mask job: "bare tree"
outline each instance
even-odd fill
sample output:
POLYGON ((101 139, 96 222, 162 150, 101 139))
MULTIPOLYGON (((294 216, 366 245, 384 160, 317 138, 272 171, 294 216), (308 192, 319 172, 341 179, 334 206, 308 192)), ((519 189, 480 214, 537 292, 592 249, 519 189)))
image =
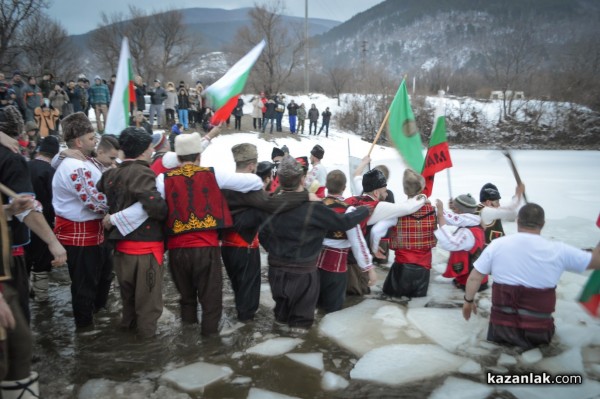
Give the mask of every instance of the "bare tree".
POLYGON ((236 46, 231 51, 239 58, 264 38, 267 44, 255 66, 251 78, 251 84, 256 91, 264 90, 268 93, 277 93, 285 82, 302 61, 304 41, 301 26, 286 26, 282 20, 282 13, 284 9, 284 3, 280 0, 276 0, 269 3, 255 6, 249 13, 251 21, 251 26, 242 28, 237 32, 235 40, 236 46))
POLYGON ((158 54, 156 67, 160 75, 167 76, 172 76, 181 66, 186 66, 195 61, 199 58, 201 54, 198 40, 189 36, 183 21, 183 15, 177 11, 172 10, 167 12, 156 14, 152 17, 153 22, 153 26, 156 31, 156 40, 155 45, 162 50, 162 54, 158 54))
POLYGON ((507 118, 511 113, 513 96, 507 96, 507 92, 513 93, 521 88, 535 73, 542 57, 542 48, 535 39, 534 25, 530 23, 533 17, 521 19, 506 27, 505 33, 500 36, 496 35, 487 38, 483 46, 486 50, 482 53, 486 62, 487 71, 491 80, 503 90, 503 117, 507 118))
POLYGON ((326 72, 329 79, 330 84, 334 94, 337 98, 338 107, 340 104, 340 95, 354 75, 350 69, 342 67, 334 67, 326 69, 326 72))
POLYGON ((0 67, 3 68, 10 65, 11 62, 18 53, 19 49, 15 39, 19 28, 22 23, 41 10, 47 7, 47 2, 43 0, 0 0, 0 67))
POLYGON ((95 56, 97 61, 105 72, 114 71, 117 66, 121 45, 122 37, 128 37, 131 56, 138 74, 150 79, 157 77, 171 78, 178 72, 178 68, 187 66, 200 55, 197 43, 197 39, 190 37, 187 33, 182 14, 178 11, 171 11, 149 14, 144 10, 134 6, 129 6, 129 16, 118 13, 109 15, 102 13, 102 21, 98 29, 93 32, 90 38, 90 46, 95 56))
POLYGON ((51 19, 42 13, 38 12, 22 24, 19 35, 19 41, 21 53, 19 60, 24 69, 29 71, 33 75, 41 76, 47 72, 51 72, 56 76, 67 77, 74 76, 80 67, 77 62, 77 60, 73 55, 73 44, 66 31, 61 24, 51 19))

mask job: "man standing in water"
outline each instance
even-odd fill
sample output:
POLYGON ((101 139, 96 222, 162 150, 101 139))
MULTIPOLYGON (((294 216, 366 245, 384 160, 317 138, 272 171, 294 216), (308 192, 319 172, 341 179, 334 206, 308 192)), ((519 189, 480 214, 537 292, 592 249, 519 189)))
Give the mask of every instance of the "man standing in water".
MULTIPOLYGON (((317 269, 317 261, 326 232, 333 229, 345 231, 350 229, 368 216, 369 212, 366 207, 359 207, 356 211, 345 214, 339 214, 329 209, 321 202, 307 201, 293 210, 271 217, 266 224, 260 243, 268 250, 269 274, 269 282, 275 304, 274 310, 276 323, 289 326, 293 331, 304 332, 312 326, 319 293, 319 277, 317 269)), ((282 160, 278 172, 282 196, 299 191, 303 191, 305 178, 303 168, 293 157, 286 155, 282 160)))
POLYGON ((565 270, 581 273, 587 269, 600 269, 600 243, 591 253, 563 243, 547 240, 540 235, 545 223, 545 217, 543 207, 530 202, 519 210, 517 221, 517 234, 499 238, 491 242, 475 263, 467 282, 464 298, 463 317, 468 321, 472 313, 477 313, 477 308, 474 302, 475 296, 485 276, 491 274, 494 280, 492 287, 492 306, 487 339, 494 342, 518 346, 527 349, 550 343, 555 331, 553 313, 555 309, 556 299, 556 288, 558 281, 565 270))

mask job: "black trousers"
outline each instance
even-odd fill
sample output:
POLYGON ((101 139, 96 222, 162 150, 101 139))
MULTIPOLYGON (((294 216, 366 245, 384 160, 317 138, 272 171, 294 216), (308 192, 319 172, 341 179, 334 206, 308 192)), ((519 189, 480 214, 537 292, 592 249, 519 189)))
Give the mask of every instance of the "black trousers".
POLYGON ((318 303, 318 307, 328 313, 334 312, 342 309, 345 300, 348 275, 347 272, 340 273, 327 271, 322 269, 318 269, 320 281, 320 289, 318 303))
POLYGON ((387 276, 383 286, 382 291, 387 295, 395 297, 423 297, 427 295, 430 275, 430 270, 418 265, 412 264, 402 264, 394 262, 387 276))
POLYGON ((30 376, 31 368, 32 346, 32 335, 27 321, 22 313, 17 292, 12 286, 4 283, 3 294, 5 300, 12 312, 16 322, 15 328, 6 330, 7 337, 4 341, 0 341, 0 381, 6 380, 11 381, 24 379, 30 376))
POLYGON ((541 345, 548 344, 551 342, 555 331, 554 325, 552 329, 544 330, 545 329, 528 330, 493 324, 490 321, 488 328, 487 340, 501 344, 515 345, 526 350, 532 349, 541 345))
POLYGON ((261 268, 259 248, 233 247, 223 246, 221 249, 222 259, 233 289, 235 297, 235 303, 238 319, 241 321, 252 320, 259 306, 261 279, 260 272, 261 268))
POLYGON ((48 245, 35 234, 31 232, 31 241, 25 248, 25 258, 28 272, 50 272, 52 268, 51 261, 54 259, 48 248, 48 245))
POLYGON ((319 293, 319 275, 316 269, 308 273, 294 273, 282 270, 281 268, 269 267, 268 277, 275 305, 274 313, 276 321, 287 324, 291 327, 310 328, 314 321, 314 315, 319 293))
POLYGON ((29 305, 29 275, 26 264, 25 256, 13 256, 11 266, 10 264, 11 278, 5 284, 11 286, 14 290, 23 315, 28 325, 29 325, 31 316, 29 305))
POLYGON ((106 243, 96 246, 65 246, 67 253, 69 274, 71 279, 71 287, 73 314, 75 319, 75 323, 78 328, 86 327, 93 324, 93 314, 106 306, 109 292, 113 277, 112 250, 106 243))

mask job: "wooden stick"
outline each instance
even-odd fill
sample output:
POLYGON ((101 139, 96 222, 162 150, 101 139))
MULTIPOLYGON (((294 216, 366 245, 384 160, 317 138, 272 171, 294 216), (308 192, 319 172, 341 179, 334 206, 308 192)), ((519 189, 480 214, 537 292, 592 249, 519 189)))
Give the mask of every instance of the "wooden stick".
MULTIPOLYGON (((521 185, 522 183, 521 179, 513 159, 511 154, 508 150, 504 150, 503 153, 507 158, 511 167, 514 176, 516 181, 517 185, 521 185)), ((523 193, 523 198, 526 204, 527 203, 528 203, 527 197, 524 191, 523 193)))
POLYGON ((384 119, 374 140, 371 147, 370 148, 367 155, 371 156, 370 155, 379 138, 388 119, 390 114, 390 111, 389 108, 384 119))
POLYGON ((1 192, 7 196, 12 198, 15 199, 19 198, 19 195, 8 187, 1 183, 0 184, 0 192, 1 192))

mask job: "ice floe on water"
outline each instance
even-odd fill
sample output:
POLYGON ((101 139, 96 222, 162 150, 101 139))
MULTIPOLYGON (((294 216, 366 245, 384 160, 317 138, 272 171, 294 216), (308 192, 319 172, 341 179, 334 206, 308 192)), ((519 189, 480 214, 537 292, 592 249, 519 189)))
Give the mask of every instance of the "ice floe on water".
POLYGON ((266 341, 256 345, 248 349, 245 353, 269 357, 282 355, 292 350, 301 343, 304 341, 302 339, 296 338, 277 337, 266 341))
POLYGON ((299 363, 311 368, 315 369, 319 371, 324 371, 323 353, 289 353, 285 356, 292 360, 299 363))
POLYGON ((247 399, 298 399, 298 398, 286 395, 273 392, 258 388, 251 388, 248 394, 247 399))
POLYGON ((426 344, 409 345, 405 344, 399 344, 380 347, 372 350, 365 354, 357 363, 350 373, 351 379, 366 380, 393 385, 397 385, 454 372, 458 370, 468 359, 452 354, 436 345, 426 344))
POLYGON ((215 365, 203 362, 197 362, 165 373, 160 377, 160 381, 171 385, 182 391, 192 393, 202 392, 205 387, 210 384, 228 377, 233 374, 232 369, 226 366, 215 365))

